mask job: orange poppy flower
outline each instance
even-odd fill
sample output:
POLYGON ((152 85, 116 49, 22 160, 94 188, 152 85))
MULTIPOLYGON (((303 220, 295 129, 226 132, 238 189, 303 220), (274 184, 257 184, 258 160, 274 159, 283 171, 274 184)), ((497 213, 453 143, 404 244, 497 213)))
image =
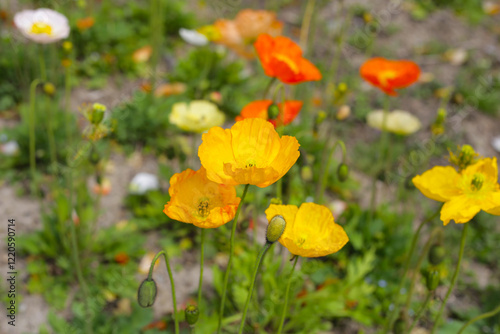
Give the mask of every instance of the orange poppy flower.
POLYGON ((95 19, 92 17, 85 17, 87 18, 78 19, 76 23, 77 27, 80 31, 83 31, 88 29, 92 27, 95 23, 95 19))
POLYGON ((302 50, 297 44, 287 37, 279 36, 275 38, 267 34, 260 34, 254 45, 265 72, 269 77, 276 77, 284 83, 291 84, 295 84, 307 81, 313 81, 320 80, 322 76, 319 70, 308 60, 302 57, 302 50))
MULTIPOLYGON (((272 105, 273 101, 271 100, 257 100, 259 101, 254 101, 246 105, 242 110, 239 116, 236 117, 236 121, 240 121, 247 118, 260 118, 265 119, 272 123, 276 128, 277 122, 279 122, 280 117, 281 116, 277 115, 271 118, 268 112, 268 108, 272 105)), ((293 121, 299 113, 303 103, 302 101, 293 100, 289 101, 285 101, 285 107, 282 111, 282 103, 277 104, 279 109, 282 114, 282 121, 283 125, 287 125, 293 121)))
POLYGON ((127 264, 128 263, 130 258, 129 257, 125 252, 121 252, 117 254, 116 254, 114 258, 117 263, 123 265, 127 264))
POLYGON ((363 79, 382 90, 387 94, 395 97, 398 93, 394 90, 409 86, 418 80, 420 73, 420 68, 416 63, 406 60, 390 60, 378 57, 377 58, 373 58, 365 62, 360 69, 360 73, 363 79))
POLYGON ((213 127, 206 133, 202 135, 202 141, 198 153, 201 163, 207 169, 207 177, 215 182, 229 185, 250 184, 263 188, 274 183, 287 173, 299 157, 299 144, 296 138, 291 136, 283 136, 281 139, 271 123, 259 118, 249 118, 235 123, 231 129, 223 129, 219 127, 213 127))
POLYGON ((169 202, 166 204, 163 212, 172 219, 186 223, 192 224, 201 228, 216 228, 232 220, 240 202, 240 198, 236 197, 236 191, 233 186, 225 185, 216 183, 207 179, 205 168, 201 167, 197 172, 190 169, 184 171, 173 175, 170 180, 170 184, 169 193, 171 197, 169 202))

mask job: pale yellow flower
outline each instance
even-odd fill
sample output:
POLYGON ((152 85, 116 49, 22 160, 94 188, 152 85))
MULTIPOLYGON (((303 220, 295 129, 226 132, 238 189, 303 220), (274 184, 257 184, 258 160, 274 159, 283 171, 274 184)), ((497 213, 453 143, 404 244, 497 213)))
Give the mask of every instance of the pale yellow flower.
POLYGON ((216 105, 208 101, 200 100, 196 100, 189 103, 182 102, 174 104, 169 118, 170 122, 183 130, 191 132, 201 133, 213 127, 222 125, 224 123, 225 117, 223 113, 218 109, 216 105))
MULTIPOLYGON (((400 110, 395 110, 391 112, 388 112, 385 127, 386 131, 394 133, 401 135, 409 135, 417 131, 421 128, 421 123, 418 118, 417 118, 408 112, 400 110)), ((368 125, 374 128, 381 130, 384 128, 383 124, 384 122, 384 111, 380 110, 375 110, 368 114, 367 121, 368 125)))

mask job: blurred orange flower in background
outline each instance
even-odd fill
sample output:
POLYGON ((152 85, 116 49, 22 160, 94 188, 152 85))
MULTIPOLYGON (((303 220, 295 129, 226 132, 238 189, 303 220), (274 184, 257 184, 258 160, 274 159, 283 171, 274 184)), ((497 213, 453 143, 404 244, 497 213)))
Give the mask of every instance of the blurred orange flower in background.
POLYGON ((404 88, 411 85, 418 80, 420 73, 420 69, 418 65, 412 61, 406 60, 389 60, 384 58, 376 57, 365 62, 360 69, 360 74, 362 78, 383 91, 387 94, 393 96, 397 95, 396 89, 404 88))
POLYGON ((213 127, 206 133, 202 135, 202 141, 198 153, 201 163, 207 169, 207 177, 215 182, 231 185, 247 184, 256 185, 261 188, 266 187, 274 183, 287 173, 299 157, 299 143, 295 137, 287 136, 280 137, 271 123, 260 118, 249 118, 235 123, 231 129, 223 129, 219 127, 213 127))
POLYGON ((259 35, 265 33, 269 34, 273 36, 281 35, 283 23, 276 19, 276 14, 272 12, 263 10, 244 9, 237 14, 234 20, 221 19, 216 21, 214 26, 218 32, 213 42, 224 45, 232 49, 241 56, 248 58, 252 58, 255 56, 253 44, 259 35))
POLYGON ((170 180, 170 184, 169 193, 171 197, 169 202, 165 206, 163 212, 172 219, 182 222, 192 224, 201 228, 215 228, 223 225, 233 219, 236 211, 240 202, 240 198, 236 197, 236 191, 233 186, 225 185, 216 183, 207 179, 205 168, 201 167, 197 172, 187 168, 184 172, 174 174, 170 180))
POLYGON ((76 23, 77 27, 80 31, 83 31, 88 29, 92 27, 95 23, 95 19, 92 17, 85 17, 87 18, 78 19, 76 23))
POLYGON ((284 83, 289 84, 295 84, 307 81, 313 81, 320 80, 322 76, 319 70, 308 60, 302 57, 302 51, 300 47, 289 38, 281 36, 274 38, 267 34, 260 34, 254 45, 266 75, 277 78, 284 83))
POLYGON ((285 106, 283 111, 282 103, 278 103, 277 105, 281 114, 282 115, 270 115, 268 108, 273 104, 273 100, 257 100, 259 101, 254 101, 246 105, 242 110, 239 116, 236 117, 236 121, 240 121, 247 118, 261 118, 269 121, 276 127, 277 123, 283 123, 284 126, 292 122, 296 117, 302 108, 303 102, 295 100, 285 101, 285 106))
POLYGON ((135 63, 143 63, 148 61, 152 54, 152 47, 149 45, 147 45, 143 47, 138 49, 133 53, 132 58, 135 63))

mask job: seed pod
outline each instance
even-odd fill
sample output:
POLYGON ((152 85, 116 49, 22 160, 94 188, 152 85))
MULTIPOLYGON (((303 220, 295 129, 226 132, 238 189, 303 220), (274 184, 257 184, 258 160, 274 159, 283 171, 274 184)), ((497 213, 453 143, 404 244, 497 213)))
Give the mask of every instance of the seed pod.
POLYGON ((286 222, 284 218, 279 215, 275 215, 271 220, 267 228, 266 235, 266 239, 268 243, 273 243, 279 240, 284 231, 286 226, 286 222))
POLYGON ((439 270, 435 269, 431 269, 433 270, 429 270, 426 275, 426 285, 429 291, 433 291, 438 287, 440 280, 440 275, 439 270))
POLYGON ((154 303, 156 298, 157 292, 157 288, 156 284, 154 280, 148 278, 143 281, 139 287, 138 292, 138 302, 141 307, 146 308, 151 307, 154 303))
POLYGON ((337 171, 337 175, 338 179, 342 182, 345 182, 348 178, 349 173, 349 169, 347 165, 343 163, 341 163, 338 168, 337 171))
POLYGON ((442 246, 438 244, 434 244, 431 248, 429 252, 428 257, 429 262, 433 265, 437 265, 441 263, 444 259, 446 255, 446 250, 442 246))
POLYGON ((197 306, 192 305, 188 305, 185 310, 185 318, 189 325, 195 325, 198 320, 199 316, 199 310, 197 306))

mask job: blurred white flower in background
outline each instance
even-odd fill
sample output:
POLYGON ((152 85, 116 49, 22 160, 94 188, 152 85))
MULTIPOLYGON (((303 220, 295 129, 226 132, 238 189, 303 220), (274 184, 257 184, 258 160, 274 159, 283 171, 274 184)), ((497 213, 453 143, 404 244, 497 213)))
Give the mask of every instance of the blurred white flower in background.
POLYGON ((13 140, 12 140, 1 144, 0 145, 0 152, 5 155, 7 156, 11 156, 16 155, 19 151, 19 146, 17 142, 13 140))
POLYGON ((129 185, 129 192, 132 194, 140 195, 144 194, 149 191, 159 189, 159 181, 157 176, 153 174, 141 172, 135 175, 131 181, 129 185))
POLYGON ((182 39, 186 42, 192 45, 197 46, 202 46, 206 45, 210 42, 209 41, 206 36, 195 30, 186 29, 184 28, 180 28, 179 30, 179 34, 182 39))
POLYGON ((45 8, 41 8, 36 10, 24 10, 15 14, 14 19, 13 19, 16 26, 24 36, 38 43, 45 44, 56 42, 69 36, 70 29, 67 18, 63 15, 53 10, 45 8))

